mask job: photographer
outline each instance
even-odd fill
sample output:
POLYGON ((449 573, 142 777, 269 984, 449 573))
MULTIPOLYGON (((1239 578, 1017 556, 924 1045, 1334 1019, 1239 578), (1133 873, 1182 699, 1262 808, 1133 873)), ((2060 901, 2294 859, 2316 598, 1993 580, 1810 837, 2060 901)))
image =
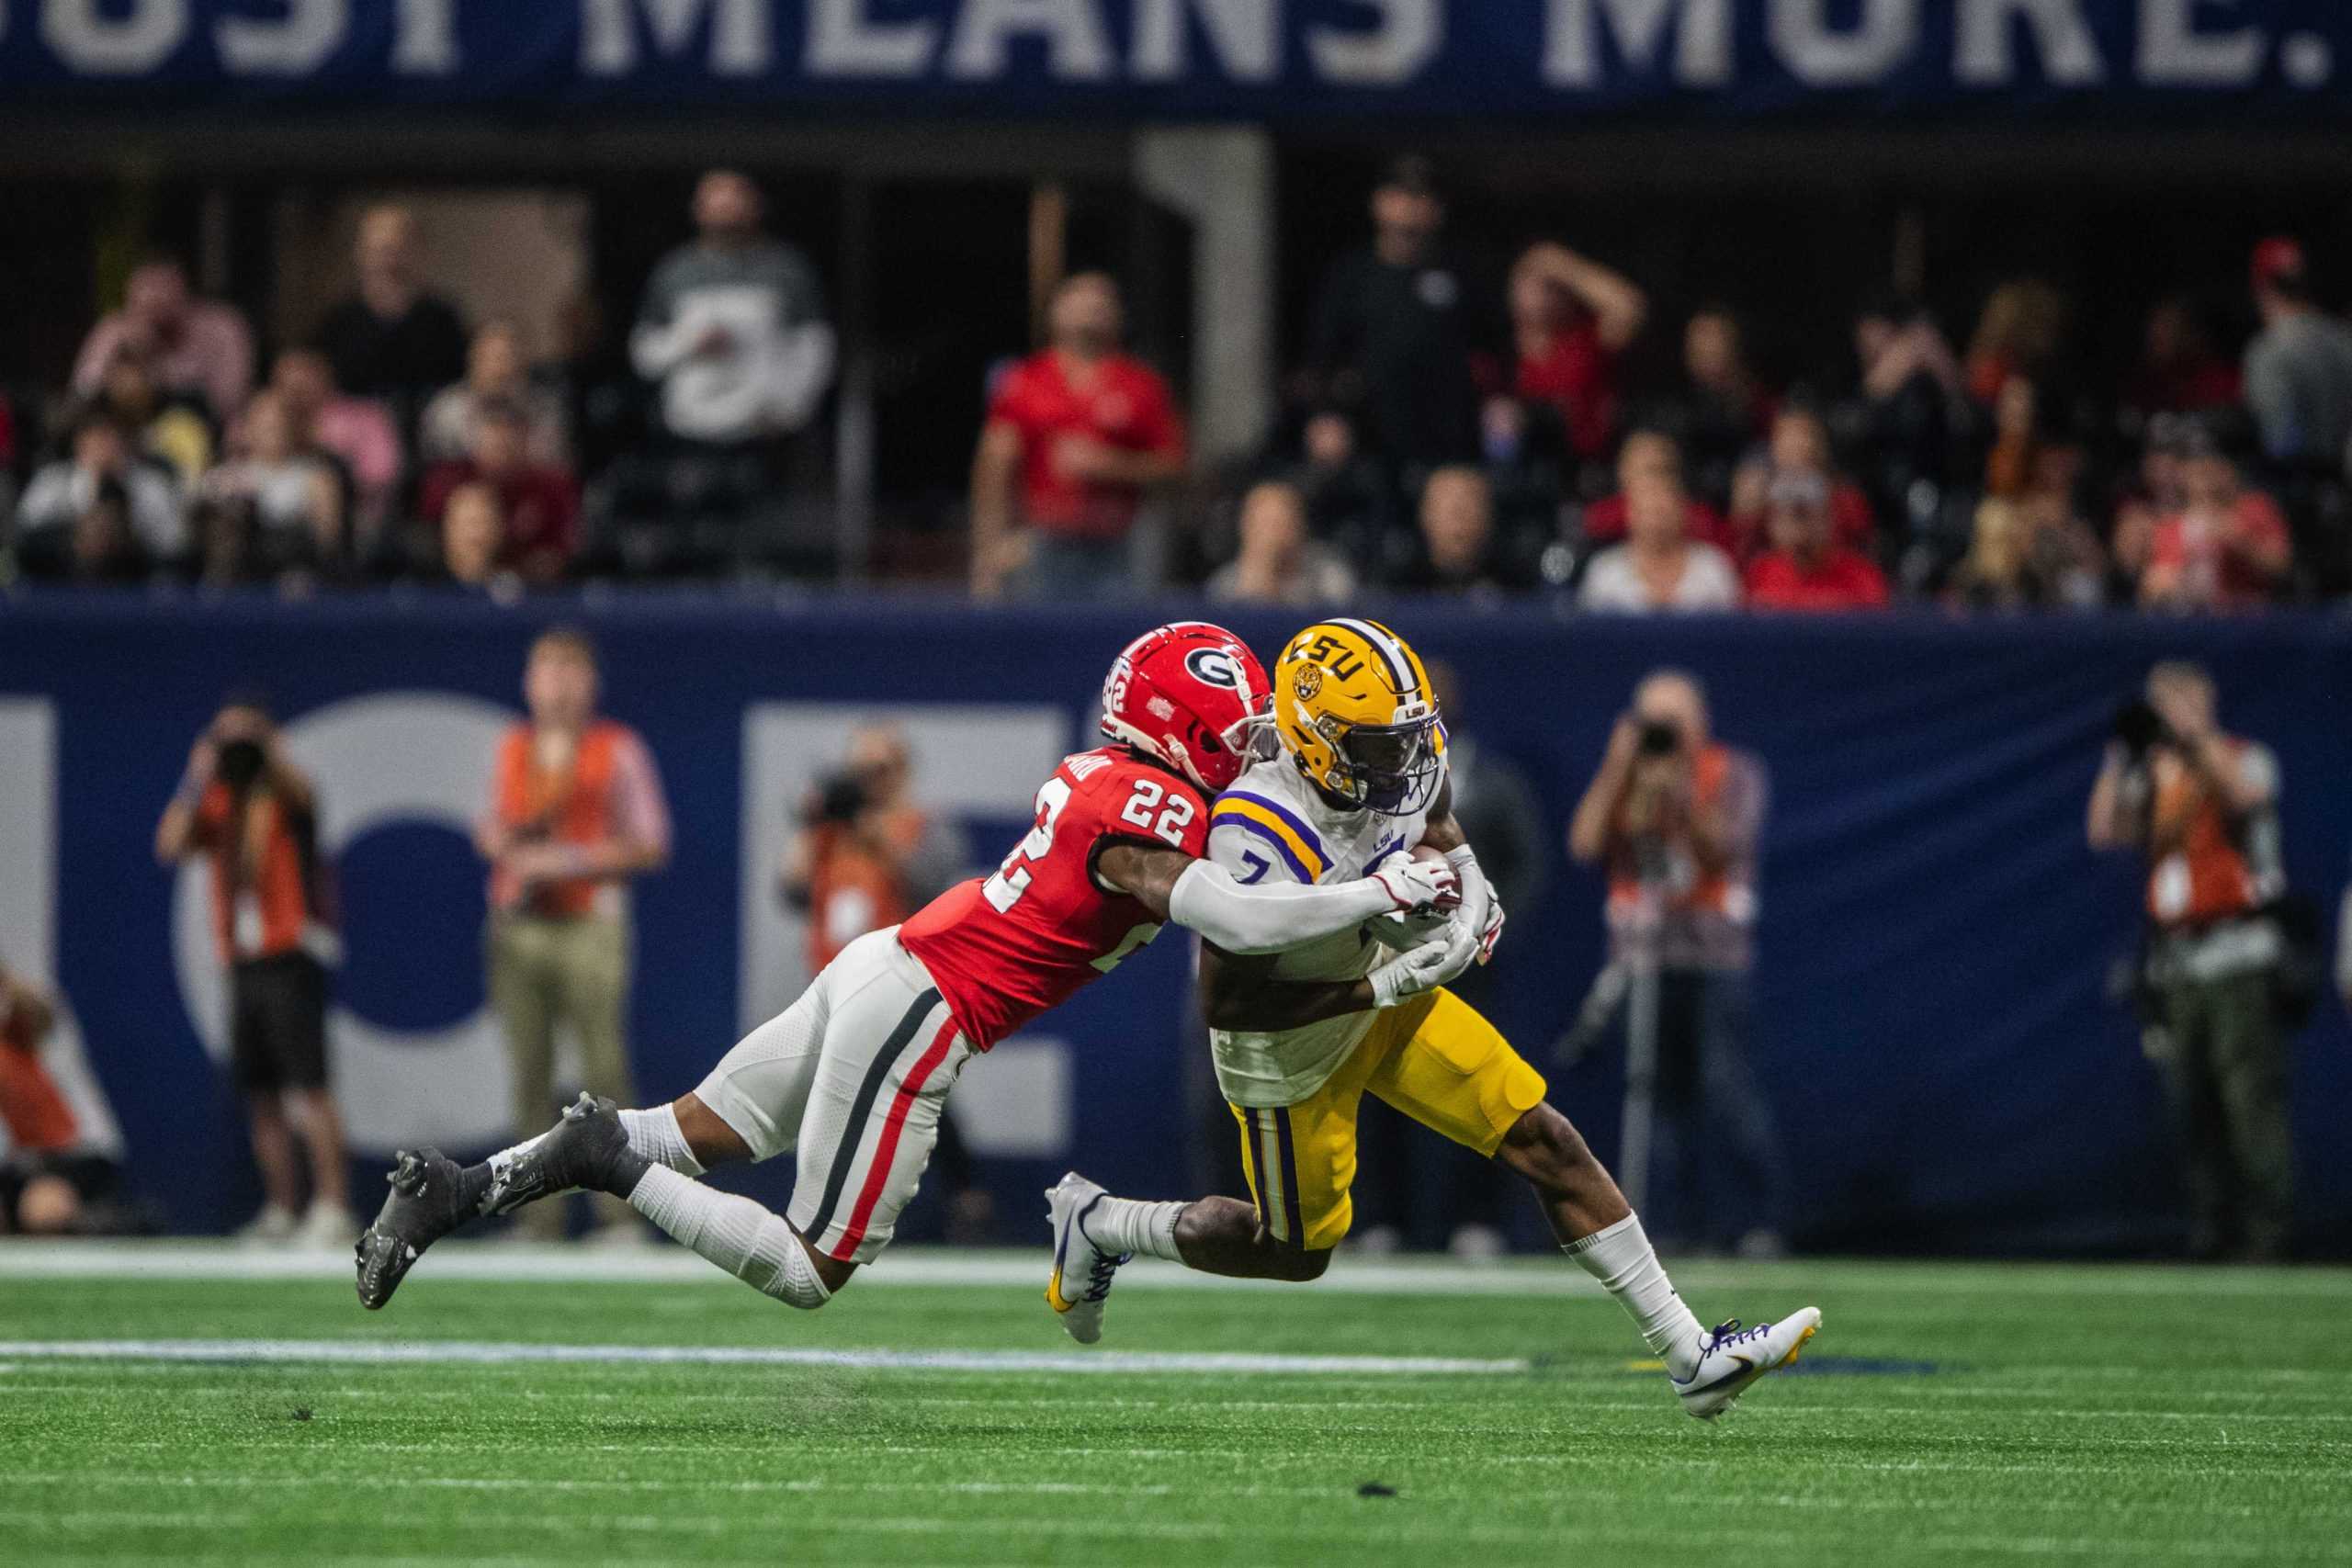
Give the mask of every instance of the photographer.
POLYGON ((1654 1095, 1663 1169, 1671 1175, 1672 1205, 1652 1199, 1647 1212, 1664 1219, 1658 1233, 1766 1256, 1780 1251, 1784 1165, 1772 1119, 1747 1061, 1757 850, 1767 806, 1768 782, 1759 760, 1713 739, 1703 694, 1692 676, 1661 670, 1643 680, 1572 819, 1567 845, 1575 860, 1606 869, 1611 961, 1600 995, 1623 995, 1627 1013, 1629 1122, 1623 1168, 1629 1191, 1647 1187, 1645 1115, 1654 1095), (1709 1152, 1727 1155, 1732 1170, 1702 1169, 1709 1152))
POLYGON ((2285 1091, 2287 1058, 2275 1003, 2285 941, 2268 908, 2285 894, 2277 812, 2278 768, 2269 750, 2218 728, 2213 682, 2194 664, 2165 662, 2150 672, 2144 698, 2121 709, 2088 806, 2088 840, 2095 852, 2141 852, 2150 866, 2144 903, 2152 928, 2143 976, 2150 1016, 2143 1044, 2165 1081, 2183 1148, 2191 1257, 2217 1258, 2233 1244, 2255 1259, 2283 1257, 2290 1241, 2292 1212, 2291 1150, 2285 1091))
POLYGON ((818 973, 848 943, 865 933, 897 923, 963 875, 967 848, 953 823, 928 814, 910 799, 911 760, 903 734, 891 726, 867 724, 851 732, 842 768, 820 781, 799 806, 800 825, 787 846, 778 879, 783 902, 808 917, 809 972, 818 973))
POLYGON ((229 979, 232 1072, 246 1105, 266 1200, 262 1212, 240 1234, 250 1239, 338 1247, 351 1244, 343 1133, 327 1079, 325 1041, 326 975, 313 950, 322 939, 322 877, 315 840, 317 800, 310 780, 286 759, 265 701, 254 694, 232 695, 195 742, 181 785, 159 822, 155 851, 167 866, 201 854, 209 860, 215 939, 229 979), (298 1136, 308 1156, 311 1197, 306 1215, 301 1212, 302 1162, 295 1148, 298 1136))

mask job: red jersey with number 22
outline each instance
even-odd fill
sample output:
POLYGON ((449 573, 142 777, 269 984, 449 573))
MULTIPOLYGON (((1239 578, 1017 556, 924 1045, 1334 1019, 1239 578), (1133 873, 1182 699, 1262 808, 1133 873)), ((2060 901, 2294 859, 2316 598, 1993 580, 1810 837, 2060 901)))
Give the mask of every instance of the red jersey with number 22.
POLYGON ((1202 794, 1188 781, 1115 745, 1068 757, 1036 793, 1035 826, 993 874, 952 887, 904 923, 899 941, 930 973, 965 1038, 983 1051, 1108 971, 1155 936, 1161 927, 1136 898, 1104 890, 1094 878, 1095 859, 1101 848, 1119 840, 1174 849, 1197 859, 1205 852, 1209 812, 1202 794))

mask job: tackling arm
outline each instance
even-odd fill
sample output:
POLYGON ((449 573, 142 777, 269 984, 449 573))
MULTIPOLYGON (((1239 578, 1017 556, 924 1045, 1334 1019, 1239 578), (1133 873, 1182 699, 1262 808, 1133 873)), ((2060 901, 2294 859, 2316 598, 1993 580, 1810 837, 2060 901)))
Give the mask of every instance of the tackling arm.
POLYGON ((1418 886, 1394 887, 1402 876, 1368 877, 1329 886, 1280 884, 1243 886, 1224 868, 1176 850, 1115 840, 1105 845, 1096 856, 1095 874, 1103 886, 1136 898, 1157 919, 1182 924, 1228 953, 1247 955, 1272 953, 1351 928, 1374 916, 1415 907, 1418 886))

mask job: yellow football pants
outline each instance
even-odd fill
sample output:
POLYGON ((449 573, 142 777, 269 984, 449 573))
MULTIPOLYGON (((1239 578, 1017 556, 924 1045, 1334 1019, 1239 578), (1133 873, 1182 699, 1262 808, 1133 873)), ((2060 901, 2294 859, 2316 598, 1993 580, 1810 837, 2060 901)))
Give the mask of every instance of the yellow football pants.
POLYGON ((1311 1250, 1329 1250, 1346 1235, 1352 1218, 1351 1190, 1357 1165, 1357 1106, 1366 1091, 1450 1139, 1490 1156, 1520 1117, 1544 1100, 1546 1082, 1478 1011, 1442 988, 1380 1013, 1368 1034, 1321 1089, 1301 1102, 1279 1109, 1232 1107, 1240 1127, 1245 1168, 1260 1217, 1275 1239, 1311 1250))

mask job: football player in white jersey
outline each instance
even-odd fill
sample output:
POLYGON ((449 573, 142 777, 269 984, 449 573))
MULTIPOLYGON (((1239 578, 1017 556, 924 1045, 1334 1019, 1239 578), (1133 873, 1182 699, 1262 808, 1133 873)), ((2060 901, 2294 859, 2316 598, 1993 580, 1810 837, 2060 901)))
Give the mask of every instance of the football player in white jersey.
POLYGON ((1316 884, 1358 877, 1416 851, 1442 852, 1460 881, 1460 907, 1414 923, 1384 918, 1272 954, 1244 958, 1204 945, 1201 978, 1219 1084, 1237 1118, 1254 1203, 1221 1197, 1162 1203, 1116 1198, 1073 1171, 1047 1193, 1056 1248, 1046 1299, 1075 1339, 1094 1342, 1116 1267, 1141 1253, 1223 1275, 1305 1281, 1321 1276, 1351 1222, 1357 1107, 1367 1091, 1436 1131, 1508 1166, 1530 1181, 1564 1250, 1616 1297, 1665 1367, 1686 1410, 1704 1419, 1719 1414, 1760 1375, 1792 1360, 1821 1323, 1815 1307, 1744 1330, 1736 1319, 1708 1331, 1678 1295, 1616 1184, 1565 1116, 1545 1101, 1545 1082, 1484 1018, 1443 986, 1492 950, 1503 915, 1452 812, 1443 730, 1423 663, 1403 639, 1374 621, 1338 618, 1306 627, 1286 645, 1272 674, 1280 750, 1248 768, 1214 806, 1208 855, 1241 884, 1316 884))

